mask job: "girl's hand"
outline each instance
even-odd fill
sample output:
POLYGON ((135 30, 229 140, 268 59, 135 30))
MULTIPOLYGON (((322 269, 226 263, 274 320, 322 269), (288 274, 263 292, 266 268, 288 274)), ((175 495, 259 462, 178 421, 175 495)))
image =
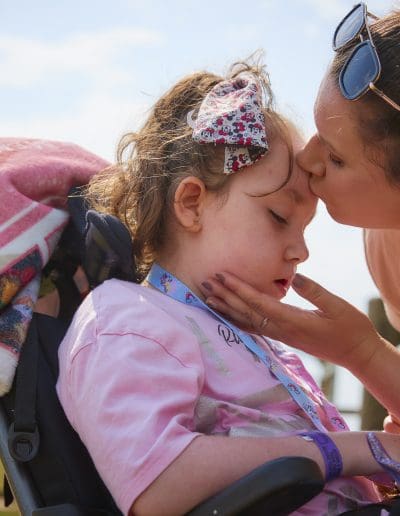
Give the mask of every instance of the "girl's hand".
POLYGON ((243 329, 251 333, 263 334, 310 353, 322 359, 331 361, 349 368, 357 364, 357 368, 366 366, 380 346, 381 339, 366 315, 339 297, 334 295, 307 277, 297 274, 293 282, 293 287, 296 292, 315 306, 315 310, 308 310, 282 303, 270 296, 262 293, 230 273, 216 274, 216 278, 207 279, 202 288, 208 305, 226 316, 243 329))

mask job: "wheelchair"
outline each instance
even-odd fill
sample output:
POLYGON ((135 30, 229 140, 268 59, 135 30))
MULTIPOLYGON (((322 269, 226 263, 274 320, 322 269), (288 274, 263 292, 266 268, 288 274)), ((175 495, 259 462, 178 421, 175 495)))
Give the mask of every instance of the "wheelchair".
MULTIPOLYGON (((82 267, 92 288, 111 277, 134 281, 138 281, 131 259, 131 240, 128 230, 115 217, 102 215, 87 209, 79 192, 73 191, 69 201, 71 219, 52 258, 47 266, 57 287, 61 303, 58 318, 36 313, 33 317, 22 352, 11 391, 0 399, 0 458, 5 470, 5 504, 9 504, 14 498, 22 516, 121 516, 120 512, 99 476, 85 447, 67 420, 58 399, 55 388, 58 375, 58 363, 57 350, 72 317, 82 298, 73 279, 77 267, 82 267)), ((264 464, 191 510, 187 515, 194 516, 272 515, 277 516, 290 514, 323 490, 324 480, 318 466, 312 460, 302 457, 284 457, 264 464)), ((346 514, 374 515, 381 512, 373 506, 346 514)), ((400 514, 400 509, 394 504, 389 514, 400 514)))

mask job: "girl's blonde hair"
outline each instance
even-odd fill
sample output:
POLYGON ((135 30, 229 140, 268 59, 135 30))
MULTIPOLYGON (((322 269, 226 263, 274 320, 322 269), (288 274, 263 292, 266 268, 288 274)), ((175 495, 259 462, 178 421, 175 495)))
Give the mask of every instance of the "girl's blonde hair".
POLYGON ((144 125, 138 132, 125 134, 119 143, 117 150, 117 163, 92 179, 86 191, 86 196, 90 206, 98 211, 116 216, 122 220, 131 232, 133 243, 133 258, 140 278, 144 277, 159 251, 165 243, 166 226, 177 186, 186 176, 195 176, 201 179, 209 191, 224 192, 230 177, 223 173, 224 149, 221 145, 196 143, 192 138, 192 130, 187 122, 187 115, 189 111, 198 109, 205 96, 216 84, 228 78, 233 78, 243 71, 253 73, 263 87, 263 107, 269 144, 277 136, 282 137, 290 149, 290 141, 288 123, 273 109, 273 98, 268 75, 262 65, 243 62, 233 64, 225 78, 205 71, 194 73, 182 79, 157 101, 144 125))

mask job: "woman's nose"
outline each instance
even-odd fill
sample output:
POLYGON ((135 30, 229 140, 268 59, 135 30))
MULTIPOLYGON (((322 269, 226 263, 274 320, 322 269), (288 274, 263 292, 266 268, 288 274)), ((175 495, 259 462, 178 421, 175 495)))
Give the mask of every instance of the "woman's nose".
POLYGON ((308 142, 302 150, 298 152, 296 157, 297 163, 300 167, 311 174, 318 176, 323 176, 325 173, 325 166, 324 162, 322 158, 321 148, 321 144, 317 135, 314 135, 308 142))

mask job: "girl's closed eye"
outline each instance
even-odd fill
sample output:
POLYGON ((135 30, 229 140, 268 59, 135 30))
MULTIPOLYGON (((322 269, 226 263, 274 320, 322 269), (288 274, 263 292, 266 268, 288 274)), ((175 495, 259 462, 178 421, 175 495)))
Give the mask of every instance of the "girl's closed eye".
POLYGON ((287 219, 276 212, 270 209, 269 211, 272 216, 277 223, 285 225, 289 224, 287 219))
POLYGON ((343 161, 332 153, 330 151, 329 155, 329 159, 333 165, 337 167, 341 167, 344 165, 343 161))

